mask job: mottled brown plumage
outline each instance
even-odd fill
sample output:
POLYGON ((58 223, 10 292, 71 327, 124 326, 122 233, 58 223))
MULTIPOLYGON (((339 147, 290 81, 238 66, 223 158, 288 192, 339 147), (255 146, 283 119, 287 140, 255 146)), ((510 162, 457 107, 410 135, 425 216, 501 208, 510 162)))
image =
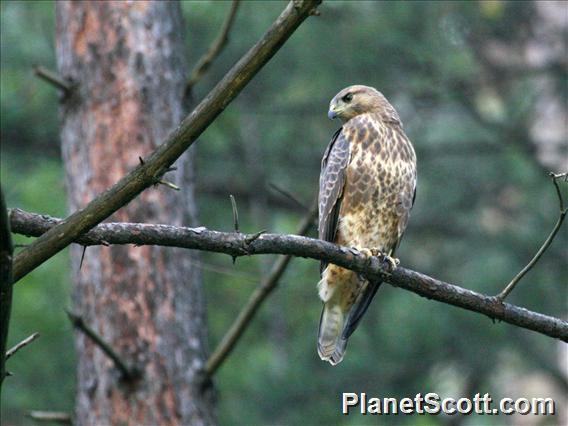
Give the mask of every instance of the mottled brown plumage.
MULTIPOLYGON (((404 133, 398 114, 382 94, 372 87, 357 85, 342 90, 330 102, 329 118, 339 117, 344 124, 334 135, 324 154, 320 178, 319 205, 319 238, 345 246, 356 247, 368 255, 377 251, 392 257, 405 230, 414 199, 416 183, 416 157, 412 145, 404 133)), ((370 283, 352 271, 330 264, 322 263, 319 293, 324 305, 320 322, 318 341, 318 352, 321 358, 335 365, 343 359, 348 338, 355 329, 381 283, 370 283)))

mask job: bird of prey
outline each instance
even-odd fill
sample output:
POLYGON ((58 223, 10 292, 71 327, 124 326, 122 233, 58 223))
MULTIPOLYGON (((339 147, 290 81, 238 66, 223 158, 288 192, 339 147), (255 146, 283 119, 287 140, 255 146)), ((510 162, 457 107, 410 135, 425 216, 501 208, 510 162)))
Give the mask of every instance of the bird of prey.
MULTIPOLYGON (((319 194, 319 238, 339 245, 353 247, 367 256, 379 256, 396 267, 396 261, 392 258, 405 230, 414 201, 416 186, 416 156, 412 144, 404 133, 400 119, 395 109, 379 91, 372 87, 355 85, 343 89, 331 100, 328 115, 330 119, 339 118, 343 125, 333 136, 322 158, 319 194)), ((322 263, 318 293, 324 304, 319 326, 318 351, 320 358, 334 365, 342 361, 348 340, 371 302, 381 282, 370 282, 356 273, 332 264, 322 263)))

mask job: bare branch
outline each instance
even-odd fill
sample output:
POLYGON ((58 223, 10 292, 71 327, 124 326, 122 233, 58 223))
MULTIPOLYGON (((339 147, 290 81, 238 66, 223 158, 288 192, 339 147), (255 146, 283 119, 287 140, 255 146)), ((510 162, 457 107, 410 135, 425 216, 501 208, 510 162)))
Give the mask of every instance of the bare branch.
POLYGON ((568 211, 564 206, 563 198, 558 184, 557 179, 562 177, 567 178, 568 173, 556 175, 550 172, 550 176, 555 187, 559 202, 559 206, 560 212, 559 217, 553 229, 543 244, 535 255, 531 260, 511 281, 496 298, 502 301, 508 296, 518 283, 534 266, 540 259, 544 253, 548 248, 554 239, 562 224, 568 211))
POLYGON ((198 61, 196 66, 192 71, 188 80, 185 91, 185 97, 189 97, 195 84, 203 77, 213 62, 221 52, 223 48, 227 43, 229 38, 229 33, 234 22, 240 2, 240 0, 233 0, 228 14, 221 28, 220 32, 207 51, 198 61))
POLYGON ((72 92, 73 88, 73 83, 63 78, 54 72, 47 69, 47 68, 40 66, 34 66, 34 72, 36 76, 45 81, 59 90, 62 91, 65 96, 68 96, 72 92))
POLYGON ((72 424, 72 418, 70 414, 65 412, 45 411, 41 411, 35 410, 29 412, 28 415, 32 419, 40 421, 55 422, 62 424, 68 425, 72 424))
POLYGON ((196 189, 196 193, 208 195, 213 197, 226 198, 228 194, 232 194, 240 200, 250 200, 257 196, 259 191, 262 191, 262 195, 266 197, 270 207, 284 209, 302 214, 307 211, 306 206, 298 207, 297 201, 292 201, 289 197, 284 197, 274 191, 268 191, 263 187, 256 187, 251 184, 241 185, 235 182, 216 182, 209 179, 203 182, 197 182, 196 189))
POLYGON ((13 288, 13 252, 14 248, 12 242, 9 216, 9 212, 7 211, 3 192, 0 186, 0 395, 3 381, 6 376, 5 366, 6 354, 5 356, 9 328, 9 324, 11 312, 13 288))
POLYGON ((132 381, 140 378, 141 372, 135 368, 129 367, 107 342, 85 323, 82 317, 67 310, 66 312, 69 318, 74 327, 75 327, 83 333, 108 356, 114 363, 117 368, 121 373, 123 378, 128 381, 132 381))
POLYGON ((17 344, 6 352, 5 357, 6 360, 13 356, 17 351, 31 343, 40 336, 40 334, 36 332, 31 335, 17 344))
POLYGON ((269 184, 269 188, 270 188, 277 192, 285 197, 290 200, 303 211, 308 212, 310 212, 310 208, 309 208, 304 204, 296 197, 288 191, 271 182, 269 184))
MULTIPOLYGON (((524 309, 507 303, 503 303, 496 298, 471 291, 452 284, 446 283, 413 271, 399 267, 389 275, 383 269, 382 262, 375 257, 368 259, 356 250, 315 239, 292 235, 264 234, 248 244, 252 235, 212 231, 203 227, 190 228, 161 225, 118 223, 108 223, 99 225, 75 241, 83 245, 98 245, 103 241, 114 244, 159 245, 201 250, 223 253, 233 256, 239 256, 263 254, 284 254, 322 260, 355 271, 372 280, 383 281, 395 286, 411 291, 421 296, 483 314, 493 318, 555 338, 568 342, 568 322, 524 309)), ((14 232, 30 236, 37 236, 58 224, 59 220, 14 209, 10 211, 11 226, 14 232)))
POLYGON ((125 176, 120 181, 90 202, 85 208, 74 213, 15 256, 13 271, 14 283, 64 248, 84 233, 108 217, 120 208, 127 204, 145 189, 154 184, 157 178, 161 177, 197 138, 241 91, 256 74, 271 58, 322 0, 304 0, 291 2, 264 35, 233 67, 196 108, 145 161, 125 176))
MULTIPOLYGON (((292 255, 286 255, 279 258, 273 265, 269 274, 255 290, 250 297, 247 303, 238 315, 235 321, 224 336, 207 361, 206 366, 206 372, 208 376, 213 375, 226 358, 231 353, 239 339, 250 324, 254 316, 264 301, 278 284, 281 277, 292 259, 292 255)), ((306 235, 309 230, 313 225, 317 212, 317 204, 315 204, 307 215, 303 219, 297 231, 297 235, 306 235)))

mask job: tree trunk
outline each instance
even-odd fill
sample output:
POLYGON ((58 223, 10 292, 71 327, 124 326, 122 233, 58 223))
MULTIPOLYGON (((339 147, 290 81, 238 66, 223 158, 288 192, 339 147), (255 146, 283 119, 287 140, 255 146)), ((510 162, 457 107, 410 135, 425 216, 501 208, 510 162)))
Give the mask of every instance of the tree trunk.
MULTIPOLYGON (((75 274, 73 303, 75 311, 122 356, 123 360, 141 371, 141 379, 125 382, 111 360, 82 333, 75 334, 78 356, 78 383, 76 405, 76 422, 81 425, 140 424, 148 425, 193 424, 210 424, 215 422, 212 389, 200 385, 207 352, 205 314, 199 269, 195 268, 196 255, 184 250, 154 247, 112 247, 89 248, 79 271, 82 247, 74 246, 72 250, 72 267, 75 274)), ((76 83, 76 91, 63 99, 61 137, 66 173, 69 204, 72 211, 82 208, 96 195, 116 182, 161 142, 182 119, 182 97, 186 75, 181 12, 178 2, 92 2, 57 2, 57 58, 60 74, 76 83)), ((111 218, 118 221, 165 223, 192 226, 195 222, 195 206, 193 196, 193 180, 188 167, 181 167, 174 173, 168 173, 165 178, 183 187, 180 193, 161 185, 148 190, 111 218)), ((183 165, 192 165, 187 153, 183 165)))

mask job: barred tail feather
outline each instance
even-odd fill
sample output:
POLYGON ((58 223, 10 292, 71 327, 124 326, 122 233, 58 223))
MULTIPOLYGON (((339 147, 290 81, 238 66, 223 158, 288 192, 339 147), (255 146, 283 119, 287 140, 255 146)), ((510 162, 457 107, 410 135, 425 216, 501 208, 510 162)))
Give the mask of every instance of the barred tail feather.
POLYGON ((321 359, 329 362, 333 365, 338 364, 343 358, 347 343, 347 340, 341 337, 344 328, 345 316, 341 309, 339 304, 329 302, 325 304, 321 315, 320 322, 318 340, 318 353, 321 359))
POLYGON ((329 359, 330 364, 334 366, 341 362, 343 359, 345 352, 348 340, 343 338, 344 337, 340 337, 337 342, 336 345, 334 352, 329 359))

